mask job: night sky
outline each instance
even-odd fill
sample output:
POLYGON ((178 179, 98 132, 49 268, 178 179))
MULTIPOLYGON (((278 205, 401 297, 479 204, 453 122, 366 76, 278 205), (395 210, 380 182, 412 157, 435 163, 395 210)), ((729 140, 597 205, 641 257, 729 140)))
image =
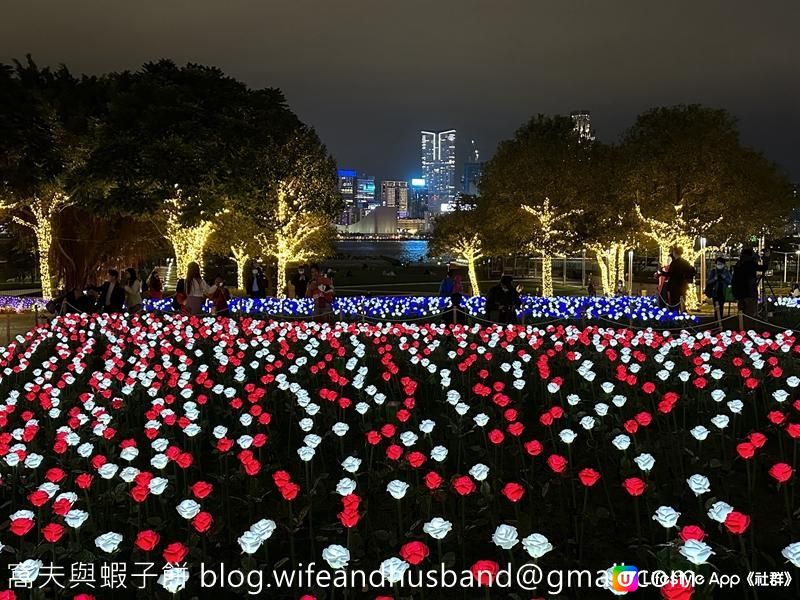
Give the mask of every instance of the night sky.
POLYGON ((460 150, 474 137, 484 158, 490 157, 498 141, 510 137, 519 125, 536 113, 567 113, 574 109, 590 109, 599 138, 612 142, 646 107, 697 102, 729 109, 739 118, 744 140, 784 166, 796 182, 800 180, 800 0, 721 1, 689 0, 646 1, 434 0, 128 0, 6 0, 0 17, 0 62, 31 53, 39 64, 65 63, 75 72, 97 73, 136 68, 144 62, 163 57, 214 65, 255 87, 280 86, 299 117, 315 127, 341 166, 376 175, 377 179, 419 176, 419 129, 458 129, 460 150))

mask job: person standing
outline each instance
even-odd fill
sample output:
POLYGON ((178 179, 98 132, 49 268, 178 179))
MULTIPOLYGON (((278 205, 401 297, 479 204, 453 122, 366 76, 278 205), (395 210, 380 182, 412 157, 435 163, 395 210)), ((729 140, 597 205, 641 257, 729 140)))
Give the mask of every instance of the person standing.
POLYGON ((587 284, 587 292, 589 297, 596 297, 596 289, 593 281, 593 277, 592 274, 589 274, 587 284))
POLYGON ((455 283, 454 278, 454 273, 452 270, 448 270, 444 279, 441 281, 439 291, 439 296, 443 298, 448 298, 452 296, 454 292, 455 283))
POLYGON ((668 272, 666 272, 667 280, 665 284, 666 296, 668 307, 674 310, 684 310, 685 298, 689 285, 694 279, 696 272, 695 268, 687 261, 682 256, 683 252, 683 248, 679 246, 673 246, 670 250, 669 255, 671 259, 668 272))
POLYGON ((229 301, 231 297, 230 291, 225 287, 223 277, 217 277, 214 282, 215 289, 210 296, 213 306, 212 311, 215 316, 219 316, 230 317, 229 301))
POLYGON ((486 301, 486 311, 487 319, 494 322, 512 324, 517 322, 517 310, 521 305, 519 294, 513 285, 513 276, 509 275, 502 275, 500 282, 489 290, 486 301))
POLYGON ((332 283, 327 277, 323 275, 318 265, 311 265, 311 278, 308 284, 307 289, 306 297, 312 298, 314 302, 314 307, 313 312, 314 316, 319 316, 326 315, 332 312, 332 306, 334 295, 334 291, 332 283))
POLYGON ((185 284, 186 304, 190 314, 196 315, 201 314, 205 300, 215 291, 216 286, 209 287, 207 283, 201 277, 199 265, 195 262, 189 262, 185 284))
POLYGON ((292 280, 295 290, 295 298, 305 298, 308 284, 308 277, 305 271, 305 266, 301 265, 298 269, 292 280))
POLYGON ((262 267, 253 264, 251 271, 248 275, 246 283, 246 289, 247 295, 251 298, 262 298, 266 297, 267 283, 262 267))
POLYGON ((715 260, 715 268, 711 270, 704 292, 712 301, 717 319, 721 319, 725 303, 726 289, 731 285, 732 279, 731 271, 727 268, 725 258, 720 256, 715 260))
POLYGON ((125 294, 125 304, 129 312, 133 313, 138 312, 142 309, 141 281, 137 277, 137 271, 132 267, 125 270, 124 275, 123 287, 125 294))
POLYGON ((755 316, 757 312, 758 296, 758 274, 766 269, 765 265, 758 263, 753 248, 744 248, 741 252, 740 258, 733 270, 731 285, 732 292, 737 301, 740 312, 748 316, 755 316))
POLYGON ((187 304, 186 288, 184 279, 178 279, 176 286, 175 295, 173 299, 173 304, 174 308, 179 314, 184 315, 190 314, 187 304))
POLYGON ((119 272, 115 269, 108 269, 108 279, 96 290, 98 294, 97 308, 103 312, 111 313, 114 312, 121 312, 125 298, 125 292, 119 281, 119 272))
POLYGON ((155 266, 147 280, 148 294, 148 298, 155 300, 161 299, 163 296, 163 285, 160 278, 159 272, 159 268, 155 266))

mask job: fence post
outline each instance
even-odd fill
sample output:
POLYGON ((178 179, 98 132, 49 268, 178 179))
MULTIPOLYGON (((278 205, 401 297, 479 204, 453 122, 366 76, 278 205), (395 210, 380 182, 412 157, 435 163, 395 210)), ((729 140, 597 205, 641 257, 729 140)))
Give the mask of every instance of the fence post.
POLYGON ((34 327, 38 327, 39 316, 38 311, 38 304, 34 304, 34 327))
POLYGON ((5 345, 10 345, 11 339, 10 312, 6 314, 6 332, 7 344, 5 345))

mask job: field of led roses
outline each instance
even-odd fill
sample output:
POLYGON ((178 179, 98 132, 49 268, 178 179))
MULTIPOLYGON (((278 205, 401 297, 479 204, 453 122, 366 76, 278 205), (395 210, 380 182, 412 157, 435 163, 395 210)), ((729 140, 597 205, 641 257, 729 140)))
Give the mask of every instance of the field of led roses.
MULTIPOLYGON (((203 598, 196 573, 201 562, 242 569, 287 569, 314 561, 326 569, 381 569, 388 575, 385 588, 336 591, 335 598, 530 598, 532 594, 494 588, 421 592, 408 584, 415 572, 445 564, 452 569, 482 571, 475 584, 486 583, 496 566, 536 561, 544 569, 588 568, 602 570, 622 562, 649 569, 682 569, 744 575, 751 570, 790 572, 797 581, 800 551, 795 469, 800 428, 800 338, 793 332, 666 333, 575 326, 517 327, 290 323, 148 315, 66 316, 33 331, 0 352, 0 553, 2 597, 111 597, 111 592, 83 584, 69 588, 70 564, 115 562, 187 565, 184 577, 149 579, 146 591, 117 592, 115 597, 172 597, 172 590, 203 598), (51 563, 66 565, 65 589, 36 590, 51 563), (5 581, 13 575, 15 583, 30 581, 34 590, 15 590, 5 581)), ((742 587, 726 593, 708 584, 690 590, 677 584, 641 597, 688 598, 755 597, 742 587)), ((303 588, 268 592, 270 598, 333 598, 334 590, 303 588)), ((760 598, 796 598, 800 592, 794 581, 790 586, 760 590, 760 598)), ((611 591, 588 590, 580 598, 611 597, 611 591)), ((216 590, 221 599, 235 592, 216 590)))

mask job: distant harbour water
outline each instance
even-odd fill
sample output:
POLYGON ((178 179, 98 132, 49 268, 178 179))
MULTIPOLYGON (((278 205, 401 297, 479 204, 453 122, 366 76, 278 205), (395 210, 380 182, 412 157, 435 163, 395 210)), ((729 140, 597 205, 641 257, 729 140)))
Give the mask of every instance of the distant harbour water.
POLYGON ((423 261, 427 260, 428 246, 428 240, 337 240, 335 244, 336 254, 341 257, 351 256, 355 257, 374 258, 385 257, 404 262, 419 262, 421 257, 423 261))

